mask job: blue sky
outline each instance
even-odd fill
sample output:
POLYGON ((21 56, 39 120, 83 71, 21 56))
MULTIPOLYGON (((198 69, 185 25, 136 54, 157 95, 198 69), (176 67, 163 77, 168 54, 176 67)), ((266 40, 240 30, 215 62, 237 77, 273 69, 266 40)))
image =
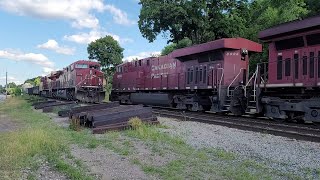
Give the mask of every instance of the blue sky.
POLYGON ((1 24, 0 35, 0 84, 5 84, 5 71, 7 69, 10 82, 23 83, 26 79, 41 75, 49 74, 51 70, 61 69, 75 61, 81 59, 87 59, 88 55, 86 49, 89 42, 106 35, 111 35, 117 40, 124 49, 124 60, 130 60, 134 58, 143 58, 158 53, 166 44, 167 40, 159 36, 155 42, 150 43, 142 37, 137 24, 139 13, 141 8, 137 0, 36 0, 0 0, 0 20, 1 24))

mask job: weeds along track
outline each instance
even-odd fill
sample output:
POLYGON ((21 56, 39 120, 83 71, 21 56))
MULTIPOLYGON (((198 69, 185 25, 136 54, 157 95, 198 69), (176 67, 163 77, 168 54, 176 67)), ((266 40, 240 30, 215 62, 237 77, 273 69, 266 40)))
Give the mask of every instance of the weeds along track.
POLYGON ((159 116, 170 117, 179 119, 179 120, 200 122, 224 126, 234 128, 251 131, 271 134, 290 138, 295 139, 308 141, 315 142, 320 142, 320 127, 312 124, 309 125, 289 123, 282 123, 266 119, 247 117, 225 116, 214 114, 202 112, 191 112, 174 109, 165 108, 153 107, 153 113, 159 116))

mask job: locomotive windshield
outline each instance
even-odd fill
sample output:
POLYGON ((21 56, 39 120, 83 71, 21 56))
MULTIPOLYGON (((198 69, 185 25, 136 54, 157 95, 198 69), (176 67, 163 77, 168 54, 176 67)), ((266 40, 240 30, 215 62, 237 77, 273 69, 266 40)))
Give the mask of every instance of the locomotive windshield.
POLYGON ((75 68, 83 69, 88 68, 88 65, 86 64, 76 64, 75 68))
POLYGON ((90 65, 90 69, 93 69, 100 70, 100 66, 98 65, 90 65))

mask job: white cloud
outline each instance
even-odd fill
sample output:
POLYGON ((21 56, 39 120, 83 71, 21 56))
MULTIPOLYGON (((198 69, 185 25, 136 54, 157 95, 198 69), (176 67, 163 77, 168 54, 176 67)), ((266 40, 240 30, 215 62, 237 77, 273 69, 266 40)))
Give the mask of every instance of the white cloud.
POLYGON ((88 44, 98 39, 106 36, 107 35, 111 36, 117 41, 122 44, 126 43, 133 42, 133 40, 129 38, 121 38, 117 35, 103 31, 97 30, 92 30, 88 33, 80 33, 68 36, 69 35, 65 35, 64 38, 66 40, 74 42, 80 44, 88 44))
POLYGON ((72 21, 71 22, 72 27, 81 28, 99 28, 99 21, 94 14, 94 11, 102 12, 107 11, 113 16, 113 20, 118 24, 125 25, 129 25, 136 24, 136 22, 129 19, 127 13, 117 8, 113 5, 108 4, 104 5, 103 0, 38 0, 0 0, 0 8, 12 13, 14 13, 23 16, 28 16, 45 19, 60 19, 72 21))
POLYGON ((66 46, 61 47, 58 43, 58 42, 52 39, 49 39, 46 43, 38 45, 37 47, 42 49, 46 49, 54 51, 57 53, 62 54, 69 55, 73 55, 75 50, 74 48, 64 47, 66 46))
POLYGON ((153 56, 158 56, 162 53, 159 51, 154 51, 152 52, 141 52, 135 55, 132 55, 124 58, 123 61, 131 61, 135 59, 141 59, 153 56))
POLYGON ((113 21, 114 19, 115 23, 122 25, 129 25, 136 24, 136 22, 128 19, 128 16, 126 12, 124 12, 121 10, 117 8, 113 5, 105 5, 105 9, 109 11, 113 16, 113 21))
POLYGON ((54 69, 49 67, 43 67, 43 73, 47 74, 52 72, 53 70, 54 72, 54 69))
MULTIPOLYGON (((13 82, 18 85, 23 83, 23 81, 19 80, 16 78, 12 76, 8 76, 7 78, 7 82, 9 83, 13 82)), ((0 82, 2 82, 2 84, 5 84, 6 78, 7 77, 4 76, 0 77, 0 82)))
POLYGON ((0 58, 5 59, 7 59, 17 61, 21 61, 28 62, 30 63, 39 65, 43 67, 53 68, 54 67, 54 63, 47 58, 47 57, 42 54, 30 53, 26 53, 16 52, 4 50, 0 50, 0 58))
POLYGON ((91 12, 95 10, 99 12, 103 12, 105 8, 102 0, 52 0, 48 1, 42 0, 0 0, 0 8, 13 13, 24 16, 30 16, 38 18, 51 19, 61 19, 68 20, 72 21, 72 26, 79 28, 95 28, 99 26, 99 20, 91 12))

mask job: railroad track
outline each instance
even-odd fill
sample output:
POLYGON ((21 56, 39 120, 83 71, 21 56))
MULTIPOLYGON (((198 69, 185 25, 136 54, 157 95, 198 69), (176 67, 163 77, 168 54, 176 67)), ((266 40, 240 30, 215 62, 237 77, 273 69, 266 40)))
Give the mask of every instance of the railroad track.
POLYGON ((274 121, 259 119, 248 118, 231 116, 222 116, 213 114, 192 112, 184 111, 173 109, 169 109, 153 108, 153 113, 159 116, 170 117, 175 118, 186 121, 193 121, 224 126, 232 128, 235 128, 244 130, 248 130, 256 132, 266 133, 290 138, 295 139, 316 142, 320 142, 320 130, 318 126, 311 126, 313 125, 308 126, 304 125, 300 126, 286 123, 286 124, 279 123, 274 121))

